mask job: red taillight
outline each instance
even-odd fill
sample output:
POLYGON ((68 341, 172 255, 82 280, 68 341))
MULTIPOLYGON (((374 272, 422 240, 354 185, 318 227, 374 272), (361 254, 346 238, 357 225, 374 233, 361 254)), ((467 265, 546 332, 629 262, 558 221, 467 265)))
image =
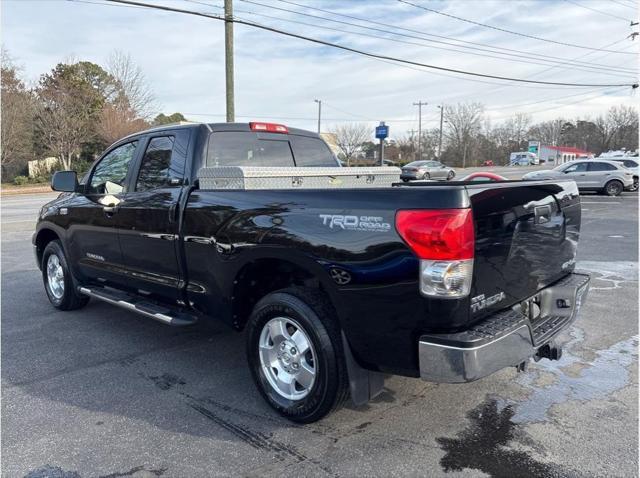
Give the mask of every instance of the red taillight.
POLYGON ((420 259, 437 260, 455 260, 472 259, 474 255, 474 227, 471 209, 444 209, 440 210, 401 210, 396 213, 396 229, 403 239, 420 259))
POLYGON ((261 131, 275 133, 280 133, 287 134, 289 129, 285 126, 280 124, 257 122, 249 122, 251 130, 256 131, 261 131))

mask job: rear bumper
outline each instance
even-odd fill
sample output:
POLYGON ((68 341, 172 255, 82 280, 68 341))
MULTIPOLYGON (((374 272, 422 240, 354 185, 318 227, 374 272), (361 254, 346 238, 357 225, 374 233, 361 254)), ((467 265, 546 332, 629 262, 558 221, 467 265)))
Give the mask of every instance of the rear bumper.
POLYGON ((468 382, 480 379, 506 367, 515 366, 535 355, 538 349, 550 342, 576 319, 578 312, 586 297, 589 285, 589 276, 585 274, 572 273, 551 286, 542 290, 533 297, 511 308, 493 315, 468 330, 451 334, 432 334, 421 336, 419 344, 420 375, 422 379, 435 382, 456 383, 468 382), (535 319, 530 319, 531 311, 540 308, 540 313, 535 319))
POLYGON ((417 174, 418 173, 402 173, 400 177, 403 180, 414 180, 418 179, 417 174))

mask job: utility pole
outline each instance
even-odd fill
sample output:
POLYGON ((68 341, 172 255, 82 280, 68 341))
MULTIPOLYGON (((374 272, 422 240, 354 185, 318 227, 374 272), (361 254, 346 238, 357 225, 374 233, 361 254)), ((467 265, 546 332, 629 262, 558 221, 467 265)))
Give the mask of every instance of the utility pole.
POLYGON ((439 105, 438 108, 440 108, 440 127, 439 132, 438 153, 438 160, 442 159, 441 158, 442 139, 443 133, 443 117, 444 105, 439 105))
POLYGON ((426 102, 420 101, 416 103, 413 103, 414 106, 418 106, 419 110, 419 116, 418 137, 418 156, 417 160, 421 160, 422 158, 421 132, 421 122, 422 116, 421 111, 423 104, 425 107, 428 103, 426 102))
POLYGON ((317 131, 319 135, 321 131, 321 111, 322 101, 317 99, 314 99, 314 102, 318 103, 318 122, 317 131))
POLYGON ((224 0, 225 26, 225 61, 226 83, 226 122, 235 122, 234 91, 234 75, 233 30, 233 0, 224 0))

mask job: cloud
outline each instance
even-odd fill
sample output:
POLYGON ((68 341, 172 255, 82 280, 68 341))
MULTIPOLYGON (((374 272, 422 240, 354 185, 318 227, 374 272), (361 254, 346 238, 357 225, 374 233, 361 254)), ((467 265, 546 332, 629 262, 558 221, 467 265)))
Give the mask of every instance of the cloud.
MULTIPOLYGON (((607 96, 597 92, 574 97, 583 90, 509 84, 388 63, 236 24, 235 31, 236 110, 240 121, 248 121, 250 117, 305 118, 281 122, 315 130, 317 107, 314 97, 324 100, 324 126, 345 120, 377 122, 384 119, 390 124, 393 137, 417 126, 417 108, 411 104, 419 99, 430 103, 423 111, 423 126, 434 127, 439 122, 437 104, 476 100, 485 104, 490 117, 497 120, 517 111, 531 112, 535 120, 598 114, 614 104, 635 102, 628 89, 610 90, 607 96), (535 103, 546 99, 550 102, 512 108, 504 106, 535 103)), ((115 48, 130 53, 146 74, 165 112, 179 111, 195 120, 224 121, 224 22, 143 9, 51 0, 47 1, 2 1, 3 42, 32 80, 70 55, 103 64, 115 48)), ((306 35, 394 57, 496 75, 577 83, 627 82, 635 76, 611 71, 613 67, 637 68, 637 56, 595 52, 548 43, 477 26, 393 1, 295 1, 300 3, 421 32, 399 31, 410 36, 438 35, 536 54, 571 59, 590 53, 580 60, 608 66, 589 73, 565 66, 541 73, 550 66, 507 61, 503 55, 463 49, 460 42, 430 36, 449 45, 389 34, 392 28, 369 24, 384 31, 373 31, 273 9, 277 7, 347 22, 358 22, 272 0, 255 0, 269 6, 265 7, 238 0, 233 3, 238 17, 306 35), (478 53, 502 57, 488 59, 478 53), (290 19, 310 25, 289 23, 290 19), (255 14, 281 18, 265 18, 255 14)), ((621 21, 559 0, 531 1, 475 0, 443 1, 412 0, 430 8, 534 36, 596 47, 624 38, 632 30, 621 21)), ((220 15, 221 0, 201 0, 211 7, 196 3, 154 0, 158 3, 220 15)), ((620 16, 634 15, 634 11, 611 2, 606 8, 620 16)), ((638 51, 630 39, 611 48, 638 51)))

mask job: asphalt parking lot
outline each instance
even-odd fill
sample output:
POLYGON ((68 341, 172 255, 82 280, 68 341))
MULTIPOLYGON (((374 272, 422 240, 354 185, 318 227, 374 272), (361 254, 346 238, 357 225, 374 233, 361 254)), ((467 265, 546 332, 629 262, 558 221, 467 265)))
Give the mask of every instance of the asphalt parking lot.
POLYGON ((626 193, 614 198, 591 194, 583 196, 583 225, 577 267, 592 273, 592 289, 580 317, 567 335, 568 344, 561 361, 532 363, 526 375, 509 368, 480 381, 463 385, 432 384, 413 379, 388 378, 384 393, 366 407, 348 407, 311 426, 296 426, 280 418, 258 396, 245 363, 243 337, 221 326, 175 329, 96 301, 76 312, 57 312, 48 304, 32 254, 30 239, 37 210, 52 194, 2 197, 2 475, 8 477, 80 477, 329 476, 494 476, 498 477, 589 476, 629 477, 638 475, 638 195, 626 193))

